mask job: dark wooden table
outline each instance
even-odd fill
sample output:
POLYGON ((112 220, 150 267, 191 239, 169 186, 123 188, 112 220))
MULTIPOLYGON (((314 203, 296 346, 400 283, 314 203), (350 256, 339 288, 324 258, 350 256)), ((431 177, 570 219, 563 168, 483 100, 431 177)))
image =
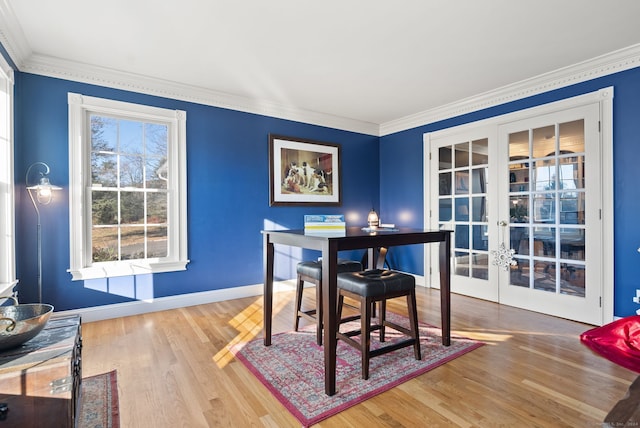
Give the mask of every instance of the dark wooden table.
MULTIPOLYGON (((450 231, 441 230, 402 229, 391 231, 364 232, 360 227, 349 227, 342 236, 325 234, 305 234, 304 230, 272 230, 262 231, 264 244, 264 346, 271 346, 274 260, 274 244, 278 244, 322 251, 323 284, 322 291, 324 342, 325 379, 325 393, 330 396, 336 393, 336 349, 337 341, 335 333, 337 326, 336 312, 337 292, 337 266, 338 252, 344 250, 367 249, 439 242, 440 285, 441 301, 442 339, 445 346, 450 346, 450 231)), ((373 266, 373 251, 369 250, 369 266, 373 266)))

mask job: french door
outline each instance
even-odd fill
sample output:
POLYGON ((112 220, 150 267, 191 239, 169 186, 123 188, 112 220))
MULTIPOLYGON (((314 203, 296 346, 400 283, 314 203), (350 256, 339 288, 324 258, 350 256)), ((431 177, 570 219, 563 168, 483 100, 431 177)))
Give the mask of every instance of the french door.
MULTIPOLYGON (((587 323, 602 324, 602 258, 600 239, 602 235, 601 204, 600 108, 598 102, 508 122, 508 117, 485 125, 441 132, 431 135, 425 145, 429 155, 425 186, 429 201, 425 220, 429 227, 453 230, 452 251, 452 292, 587 323)), ((433 272, 436 254, 432 251, 428 268, 433 272)))
POLYGON ((501 152, 498 186, 501 202, 498 213, 499 224, 505 235, 504 245, 513 252, 513 260, 508 267, 500 271, 499 288, 500 302, 510 305, 571 319, 597 324, 601 323, 601 247, 599 243, 601 234, 600 201, 599 111, 597 103, 552 114, 510 123, 499 127, 499 140, 505 148, 501 152))
POLYGON ((496 246, 493 242, 499 231, 496 221, 498 199, 494 190, 496 179, 497 133, 495 127, 481 127, 459 134, 447 135, 431 140, 431 163, 432 178, 429 182, 432 196, 431 229, 446 229, 454 231, 452 242, 453 259, 451 288, 452 292, 498 302, 497 267, 491 263, 490 249, 496 246))

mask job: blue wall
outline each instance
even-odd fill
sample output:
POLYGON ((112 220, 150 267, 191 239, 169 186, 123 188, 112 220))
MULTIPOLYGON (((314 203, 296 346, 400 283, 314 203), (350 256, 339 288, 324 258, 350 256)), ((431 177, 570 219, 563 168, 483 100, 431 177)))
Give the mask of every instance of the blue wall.
MULTIPOLYGON (((640 284, 640 234, 637 220, 640 207, 638 152, 640 145, 640 67, 477 112, 378 138, 361 134, 69 81, 16 72, 15 131, 16 210, 18 290, 23 301, 34 301, 36 297, 36 237, 35 214, 24 188, 24 175, 28 166, 35 161, 46 161, 52 168, 51 181, 65 188, 52 204, 42 209, 44 301, 55 304, 57 311, 262 283, 262 238, 259 231, 271 223, 290 228, 302 228, 302 215, 309 213, 339 213, 360 215, 361 220, 352 220, 350 224, 361 224, 372 205, 378 208, 383 222, 422 228, 423 210, 423 134, 587 93, 609 86, 615 87, 614 106, 615 295, 614 312, 616 316, 630 316, 640 307, 631 300, 640 284), (187 128, 189 249, 188 271, 100 281, 73 281, 66 271, 69 267, 67 91, 82 94, 187 111, 187 128), (268 133, 274 133, 342 144, 343 206, 329 208, 269 207, 268 182, 268 133)), ((389 255, 393 267, 423 275, 423 247, 394 248, 389 255)), ((292 254, 276 274, 281 278, 292 278, 295 261, 312 254, 292 254)))
MULTIPOLYGON (((349 225, 364 225, 366 216, 372 205, 378 206, 378 137, 235 111, 18 72, 16 76, 15 133, 16 231, 18 289, 22 302, 37 301, 36 221, 34 209, 24 187, 25 173, 30 164, 39 160, 51 165, 51 182, 64 188, 50 205, 42 207, 43 301, 54 305, 58 311, 263 283, 261 230, 274 224, 293 229, 303 227, 303 214, 318 213, 329 214, 338 213, 359 215, 360 220, 348 220, 349 225), (189 262, 186 271, 106 280, 72 281, 69 273, 68 144, 67 92, 187 111, 188 212, 189 262), (342 144, 342 207, 269 207, 268 137, 269 133, 342 144)), ((280 280, 295 277, 293 267, 298 260, 314 255, 293 253, 288 257, 279 256, 275 274, 280 280)), ((359 258, 359 253, 344 255, 359 258)))
MULTIPOLYGON (((614 192, 614 268, 615 272, 614 305, 614 315, 620 317, 633 315, 640 306, 631 301, 636 289, 640 289, 640 254, 636 251, 640 244, 640 228, 639 224, 640 204, 640 170, 638 163, 640 156, 640 67, 473 113, 382 137, 380 141, 380 152, 381 162, 380 177, 381 187, 380 191, 381 211, 384 221, 403 225, 422 226, 423 212, 423 134, 492 117, 595 91, 608 86, 614 86, 613 114, 614 192)), ((396 258, 401 261, 399 268, 423 275, 423 247, 415 247, 410 249, 394 249, 396 258)))

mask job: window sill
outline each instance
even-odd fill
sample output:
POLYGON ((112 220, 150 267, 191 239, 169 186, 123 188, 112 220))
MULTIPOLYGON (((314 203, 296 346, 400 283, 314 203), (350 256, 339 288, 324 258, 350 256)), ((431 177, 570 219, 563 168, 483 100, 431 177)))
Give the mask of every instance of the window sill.
POLYGON ((115 277, 148 274, 168 272, 182 271, 186 270, 186 266, 190 260, 178 261, 161 261, 155 262, 136 260, 137 261, 125 262, 100 263, 93 266, 77 269, 69 269, 68 272, 71 273, 73 281, 115 277))

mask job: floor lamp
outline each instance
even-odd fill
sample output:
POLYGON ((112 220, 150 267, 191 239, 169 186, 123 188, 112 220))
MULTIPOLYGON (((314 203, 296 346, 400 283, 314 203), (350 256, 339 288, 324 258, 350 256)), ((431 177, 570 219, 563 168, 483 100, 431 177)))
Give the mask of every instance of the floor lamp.
POLYGON ((26 173, 25 182, 26 187, 36 212, 37 216, 37 254, 38 272, 37 276, 38 294, 38 303, 42 303, 42 265, 41 230, 40 211, 37 204, 48 205, 52 199, 52 194, 54 190, 61 190, 61 187, 55 186, 50 183, 48 176, 50 169, 46 163, 42 162, 36 162, 29 166, 26 173), (37 173, 39 176, 37 182, 30 181, 31 176, 37 173))

